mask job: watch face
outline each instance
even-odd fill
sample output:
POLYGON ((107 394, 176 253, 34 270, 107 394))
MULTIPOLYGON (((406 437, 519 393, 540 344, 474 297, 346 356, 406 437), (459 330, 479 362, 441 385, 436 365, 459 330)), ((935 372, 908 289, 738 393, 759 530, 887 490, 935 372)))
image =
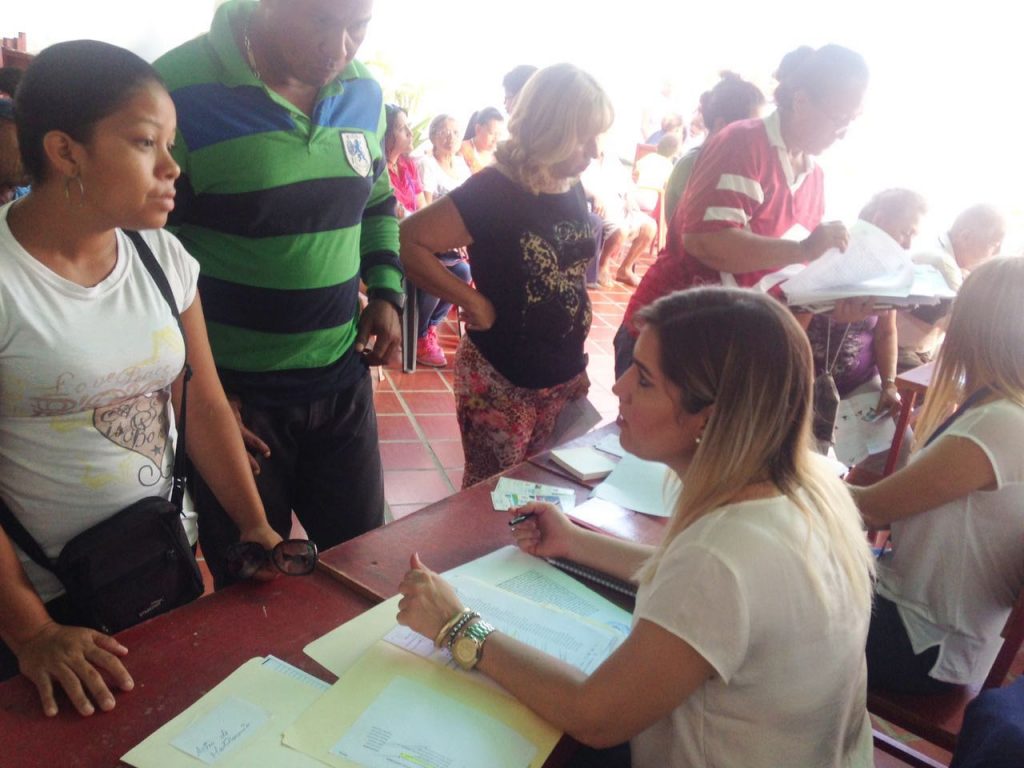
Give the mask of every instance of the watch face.
POLYGON ((458 639, 454 645, 451 653, 459 665, 470 665, 475 661, 477 653, 478 643, 474 638, 463 636, 458 639))

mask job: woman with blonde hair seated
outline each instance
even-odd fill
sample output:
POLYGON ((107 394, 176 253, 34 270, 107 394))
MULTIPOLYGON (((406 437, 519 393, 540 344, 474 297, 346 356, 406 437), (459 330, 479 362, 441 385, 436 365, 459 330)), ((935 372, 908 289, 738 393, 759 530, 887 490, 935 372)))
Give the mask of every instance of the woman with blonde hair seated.
MULTIPOLYGON (((456 631, 461 651, 470 637, 477 644, 475 659, 462 666, 480 670, 553 724, 589 746, 606 747, 631 739, 632 766, 647 768, 710 766, 871 766, 871 731, 866 712, 864 643, 870 614, 872 561, 858 514, 843 484, 810 449, 811 353, 804 332, 788 310, 763 294, 727 288, 703 288, 673 294, 642 310, 634 363, 613 388, 620 400, 621 445, 642 458, 667 464, 683 484, 662 544, 654 548, 575 527, 556 507, 535 502, 512 513, 532 515, 512 533, 522 549, 540 557, 564 557, 639 583, 632 631, 622 645, 590 676, 524 645, 473 617, 456 631)), ((432 639, 465 609, 448 584, 412 555, 411 569, 400 584, 399 622, 432 639)))
POLYGON ((408 276, 419 288, 461 307, 468 331, 457 350, 454 385, 458 418, 466 461, 464 488, 497 473, 546 446, 558 415, 567 403, 585 395, 589 387, 584 346, 592 315, 585 283, 585 270, 595 250, 595 236, 578 176, 597 154, 597 140, 614 119, 610 100, 592 76, 569 64, 558 64, 536 72, 521 92, 509 128, 511 137, 496 149, 496 164, 477 173, 449 195, 402 221, 400 254, 408 276), (432 255, 467 246, 476 287, 460 282, 432 255))
POLYGON ((949 688, 953 684, 978 684, 984 679, 1001 645, 1000 633, 1024 581, 1024 309, 1024 258, 991 261, 979 267, 965 282, 955 302, 948 331, 916 430, 916 442, 910 465, 870 487, 853 489, 864 520, 875 528, 891 527, 891 549, 880 557, 876 606, 867 647, 870 686, 920 694, 949 688))

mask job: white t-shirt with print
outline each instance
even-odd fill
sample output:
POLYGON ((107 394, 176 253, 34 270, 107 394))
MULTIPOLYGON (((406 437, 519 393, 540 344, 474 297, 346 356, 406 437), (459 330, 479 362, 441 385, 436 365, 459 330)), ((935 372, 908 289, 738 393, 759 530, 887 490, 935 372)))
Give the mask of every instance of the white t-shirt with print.
POLYGON ((472 174, 464 159, 457 154, 453 156, 452 161, 453 166, 451 171, 441 166, 430 151, 418 160, 418 168, 422 185, 423 191, 431 195, 433 200, 443 197, 466 181, 472 174))
POLYGON ((969 408, 939 437, 914 458, 922 456, 943 440, 954 437, 968 439, 984 451, 996 475, 996 488, 974 492, 936 508, 891 524, 892 551, 880 561, 878 592, 896 604, 916 654, 939 645, 939 655, 929 675, 948 683, 981 683, 988 672, 1002 643, 1001 633, 1013 605, 1024 583, 1024 407, 1006 399, 969 408))
MULTIPOLYGON (((69 539, 146 495, 170 495, 175 431, 169 389, 183 367, 185 344, 168 305, 127 237, 118 230, 116 263, 111 273, 98 284, 87 288, 60 277, 24 250, 9 231, 6 207, 0 209, 0 393, 0 496, 51 558, 55 558, 69 539)), ((181 313, 189 307, 196 295, 198 265, 173 235, 162 230, 142 233, 166 275, 181 313)), ((18 551, 26 573, 44 602, 63 592, 57 578, 18 551)))
POLYGON ((632 763, 635 768, 696 768, 713 766, 831 768, 873 765, 870 723, 866 711, 866 668, 864 652, 870 606, 857 604, 837 563, 829 557, 819 537, 808 538, 806 521, 799 509, 784 496, 727 505, 704 517, 679 534, 668 549, 652 581, 639 588, 634 620, 647 619, 683 639, 707 660, 717 673, 667 716, 632 739, 632 763), (814 586, 804 553, 830 600, 828 607, 814 586))

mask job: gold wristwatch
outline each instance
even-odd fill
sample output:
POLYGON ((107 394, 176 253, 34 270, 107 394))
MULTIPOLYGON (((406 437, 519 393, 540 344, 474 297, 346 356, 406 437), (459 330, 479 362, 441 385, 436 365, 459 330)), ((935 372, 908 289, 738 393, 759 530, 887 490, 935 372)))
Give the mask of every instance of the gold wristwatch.
POLYGON ((467 626, 453 644, 451 650, 452 657, 463 670, 471 670, 476 666, 482 656, 483 647, 486 639, 496 628, 483 621, 475 621, 467 626))

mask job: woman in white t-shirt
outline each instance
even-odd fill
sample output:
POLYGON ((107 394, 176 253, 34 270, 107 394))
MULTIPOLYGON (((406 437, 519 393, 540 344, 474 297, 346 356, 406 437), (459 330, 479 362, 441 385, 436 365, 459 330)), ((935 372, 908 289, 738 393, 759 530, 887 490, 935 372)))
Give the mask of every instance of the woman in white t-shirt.
POLYGON ((999 651, 1003 626, 1024 583, 1024 303, 1024 259, 1012 258, 986 262, 968 277, 959 293, 916 432, 915 452, 909 465, 871 487, 852 489, 866 523, 876 528, 891 527, 891 548, 880 558, 876 605, 867 647, 870 686, 908 693, 934 692, 958 684, 981 684, 999 651))
POLYGON ((575 527, 554 506, 536 503, 512 512, 531 516, 513 527, 518 546, 540 557, 564 557, 639 583, 633 629, 625 641, 590 677, 493 629, 477 617, 462 620, 464 608, 448 585, 414 556, 401 586, 398 621, 431 638, 452 640, 457 662, 488 675, 554 725, 590 746, 606 747, 630 740, 633 767, 648 768, 710 766, 871 766, 871 733, 866 711, 864 644, 870 612, 872 561, 856 510, 843 485, 810 450, 811 353, 804 333, 789 311, 773 300, 753 292, 714 287, 671 294, 645 309, 633 364, 617 383, 622 447, 639 457, 666 463, 684 482, 663 541, 656 549, 575 527))
MULTIPOLYGON (((30 194, 0 209, 0 485, 0 499, 52 559, 70 539, 144 497, 170 494, 174 430, 186 345, 193 376, 188 386, 187 454, 239 526, 242 539, 271 547, 281 539, 268 525, 237 424, 218 381, 196 287, 198 266, 171 234, 161 231, 173 206, 179 168, 170 155, 176 127, 175 108, 157 72, 134 53, 92 40, 56 44, 40 53, 23 78, 15 101, 20 150, 33 182, 30 194), (187 345, 167 304, 123 229, 141 230, 177 301, 187 345)), ((0 529, 0 679, 20 671, 35 683, 46 715, 58 712, 53 688, 61 686, 82 716, 115 707, 113 689, 130 690, 134 684, 122 660, 129 650, 111 636, 76 625, 79 612, 52 573, 33 563, 0 529)))

